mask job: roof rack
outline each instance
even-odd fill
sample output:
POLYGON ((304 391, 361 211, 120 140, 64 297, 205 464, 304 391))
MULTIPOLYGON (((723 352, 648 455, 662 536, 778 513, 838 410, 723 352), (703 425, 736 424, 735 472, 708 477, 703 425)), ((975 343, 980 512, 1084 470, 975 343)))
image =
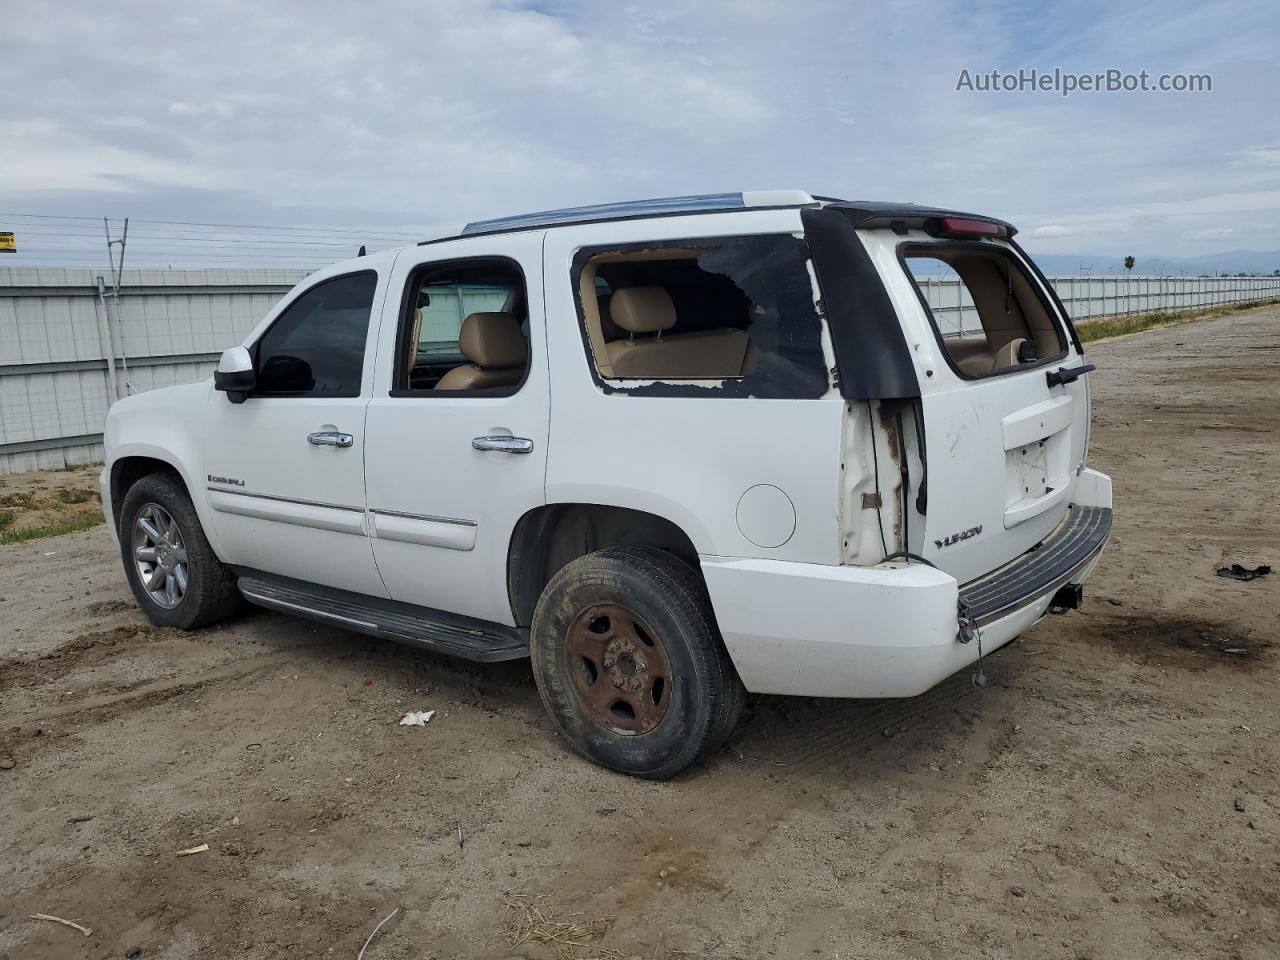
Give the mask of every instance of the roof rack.
POLYGON ((662 198, 574 207, 472 222, 465 225, 459 236, 507 232, 566 224, 704 212, 715 212, 753 208, 799 207, 818 203, 812 195, 799 190, 776 190, 772 191, 752 191, 662 198))

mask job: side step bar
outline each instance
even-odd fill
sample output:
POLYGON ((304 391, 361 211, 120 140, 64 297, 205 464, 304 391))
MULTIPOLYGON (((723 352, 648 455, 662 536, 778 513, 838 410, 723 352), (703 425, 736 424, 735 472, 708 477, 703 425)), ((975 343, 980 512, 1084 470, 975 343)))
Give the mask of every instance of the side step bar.
POLYGON ((473 661, 488 662, 521 659, 529 656, 527 630, 506 626, 395 601, 376 598, 248 570, 239 570, 238 586, 244 597, 256 605, 425 649, 473 661))

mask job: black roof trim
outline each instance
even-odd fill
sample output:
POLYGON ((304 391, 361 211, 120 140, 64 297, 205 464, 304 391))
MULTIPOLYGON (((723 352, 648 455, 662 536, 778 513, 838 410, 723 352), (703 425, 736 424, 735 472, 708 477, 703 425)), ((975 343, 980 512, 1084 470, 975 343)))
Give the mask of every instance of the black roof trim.
POLYGON ((908 203, 865 201, 837 201, 829 204, 830 207, 846 211, 856 228, 869 227, 888 227, 898 224, 908 228, 925 226, 928 222, 944 218, 958 218, 974 220, 995 224, 1006 229, 1010 238, 1017 233, 1016 227, 1006 221, 990 216, 908 203))

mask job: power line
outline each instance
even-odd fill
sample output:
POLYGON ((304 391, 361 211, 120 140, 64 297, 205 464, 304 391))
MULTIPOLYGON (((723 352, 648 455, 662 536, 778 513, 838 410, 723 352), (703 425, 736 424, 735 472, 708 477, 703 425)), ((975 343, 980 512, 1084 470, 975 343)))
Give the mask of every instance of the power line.
MULTIPOLYGON (((265 225, 226 224, 179 221, 157 220, 139 220, 134 221, 140 223, 237 229, 320 232, 332 232, 336 230, 347 232, 355 231, 359 233, 359 228, 313 227, 292 227, 265 225)), ((419 237, 421 232, 403 232, 386 230, 384 234, 402 237, 419 237)))
MULTIPOLYGON (((176 247, 169 250, 163 247, 147 247, 139 253, 143 256, 180 256, 189 257, 212 256, 235 256, 248 257, 275 256, 301 260, 312 260, 322 262, 347 259, 339 252, 302 250, 278 250, 274 247, 262 247, 245 246, 241 247, 222 247, 206 248, 176 247)), ((55 253, 60 256, 69 253, 85 253, 95 256, 100 253, 87 244, 69 247, 50 243, 28 243, 19 248, 17 255, 25 253, 55 253)), ((346 248, 355 257, 357 247, 353 244, 346 248)))
MULTIPOLYGON (((158 225, 169 225, 224 229, 263 230, 295 233, 300 232, 312 233, 316 232, 360 235, 373 238, 358 227, 331 227, 264 225, 213 223, 189 221, 135 219, 131 222, 158 225)), ((0 212, 0 216, 38 219, 71 220, 97 223, 104 218, 98 217, 0 212)), ((421 232, 405 232, 375 228, 379 231, 378 235, 391 238, 421 238, 421 232)), ((107 218, 119 221, 124 218, 107 218)))
MULTIPOLYGON (((277 262, 323 265, 334 261, 321 257, 309 257, 302 255, 289 255, 273 256, 269 254, 234 254, 182 252, 175 255, 162 252, 134 252, 133 260, 169 262, 202 262, 210 260, 217 260, 268 265, 277 262)), ((14 255, 18 261, 6 260, 0 266, 23 265, 26 260, 35 259, 43 261, 76 259, 100 263, 104 255, 88 250, 45 250, 41 251, 21 251, 14 255)))
MULTIPOLYGON (((282 246, 335 247, 347 248, 361 245, 365 242, 358 237, 348 241, 306 241, 274 240, 267 238, 211 238, 175 237, 159 237, 143 234, 130 238, 140 242, 149 241, 153 244, 186 243, 255 246, 264 249, 275 249, 282 246)), ((80 239, 94 239, 91 235, 75 234, 31 234, 30 239, 36 242, 49 243, 68 243, 77 246, 80 239)))

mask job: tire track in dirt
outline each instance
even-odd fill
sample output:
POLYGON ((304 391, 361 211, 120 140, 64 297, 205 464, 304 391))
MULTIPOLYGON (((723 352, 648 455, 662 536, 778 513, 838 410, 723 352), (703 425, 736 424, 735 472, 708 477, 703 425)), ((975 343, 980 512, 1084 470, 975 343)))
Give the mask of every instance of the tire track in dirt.
POLYGON ((100 725, 127 713, 134 713, 167 703, 179 697, 230 681, 239 681, 295 659, 294 654, 282 652, 262 655, 248 662, 240 661, 207 670, 193 679, 145 680, 107 694, 85 697, 76 701, 25 719, 21 726, 10 727, 0 742, 0 750, 40 737, 58 738, 74 735, 86 725, 100 725), (69 729, 73 721, 77 730, 69 729))
POLYGON ((38 686, 58 680, 85 667, 111 660, 135 651, 151 643, 178 638, 182 633, 170 628, 159 628, 143 624, 131 624, 83 634, 49 652, 34 658, 12 658, 0 660, 0 691, 16 686, 38 686))

